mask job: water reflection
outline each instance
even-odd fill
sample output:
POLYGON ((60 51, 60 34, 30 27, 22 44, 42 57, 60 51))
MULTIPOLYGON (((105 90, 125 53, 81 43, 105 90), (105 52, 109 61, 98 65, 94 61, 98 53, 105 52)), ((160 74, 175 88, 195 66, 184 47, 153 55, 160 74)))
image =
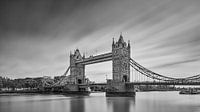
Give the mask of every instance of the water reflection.
POLYGON ((74 99, 70 101, 70 112, 85 112, 85 98, 83 97, 78 97, 74 98, 74 99))
POLYGON ((1 96, 0 94, 0 112, 200 112, 200 95, 179 95, 178 92, 138 92, 135 97, 105 97, 105 94, 97 94, 85 97, 74 97, 58 95, 28 95, 10 96, 1 96))
POLYGON ((133 112, 131 111, 135 110, 135 97, 107 97, 106 100, 108 108, 108 111, 111 112, 133 112))

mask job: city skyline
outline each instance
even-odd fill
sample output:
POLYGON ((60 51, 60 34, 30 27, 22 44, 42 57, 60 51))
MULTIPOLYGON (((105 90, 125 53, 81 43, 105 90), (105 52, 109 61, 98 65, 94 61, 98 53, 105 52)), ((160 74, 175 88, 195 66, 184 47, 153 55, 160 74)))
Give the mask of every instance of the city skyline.
MULTIPOLYGON (((110 0, 112 1, 102 1, 80 0, 56 2, 57 1, 27 1, 23 1, 17 2, 1 1, 0 22, 0 67, 1 75, 13 78, 30 77, 36 77, 45 75, 56 76, 64 74, 65 71, 69 65, 69 54, 76 49, 80 49, 81 54, 85 53, 87 57, 98 54, 110 52, 113 38, 117 41, 121 32, 126 42, 130 39, 131 45, 131 57, 136 61, 155 72, 168 76, 183 77, 200 74, 199 66, 200 60, 200 22, 199 1, 191 0, 192 1, 184 0, 149 0, 147 3, 146 0, 126 0, 126 2, 110 0)), ((107 74, 110 79, 112 73, 111 62, 107 62, 98 64, 86 66, 86 76, 95 81, 104 81, 107 74)))

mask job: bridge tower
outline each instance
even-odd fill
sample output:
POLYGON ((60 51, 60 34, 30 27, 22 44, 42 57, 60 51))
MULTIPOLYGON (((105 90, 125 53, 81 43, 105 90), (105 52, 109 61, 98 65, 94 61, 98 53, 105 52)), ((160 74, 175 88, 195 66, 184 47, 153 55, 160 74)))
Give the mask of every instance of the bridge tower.
POLYGON ((130 43, 128 40, 128 44, 125 42, 122 35, 120 35, 119 39, 116 43, 113 38, 112 51, 112 64, 113 70, 112 68, 113 74, 113 81, 122 82, 130 82, 130 62, 129 64, 130 56, 130 43))
POLYGON ((81 64, 77 64, 74 62, 82 60, 86 57, 85 56, 81 56, 81 55, 78 49, 77 48, 74 52, 74 54, 71 54, 70 52, 70 75, 75 79, 74 82, 76 84, 81 84, 85 83, 85 65, 81 64))

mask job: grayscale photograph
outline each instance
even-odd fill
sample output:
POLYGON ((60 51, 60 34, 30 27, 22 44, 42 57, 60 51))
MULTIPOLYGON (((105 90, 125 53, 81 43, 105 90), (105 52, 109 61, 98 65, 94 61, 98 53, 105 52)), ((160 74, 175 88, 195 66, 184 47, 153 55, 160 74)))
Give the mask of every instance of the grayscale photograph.
POLYGON ((0 112, 200 112, 200 0, 0 0, 0 112))

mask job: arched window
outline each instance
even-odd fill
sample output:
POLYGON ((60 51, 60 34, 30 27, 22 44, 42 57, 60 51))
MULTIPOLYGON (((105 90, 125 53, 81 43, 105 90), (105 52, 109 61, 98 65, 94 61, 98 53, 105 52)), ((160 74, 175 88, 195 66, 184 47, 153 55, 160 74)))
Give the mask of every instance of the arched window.
POLYGON ((128 80, 128 79, 127 75, 124 75, 122 79, 123 82, 127 82, 128 80))

